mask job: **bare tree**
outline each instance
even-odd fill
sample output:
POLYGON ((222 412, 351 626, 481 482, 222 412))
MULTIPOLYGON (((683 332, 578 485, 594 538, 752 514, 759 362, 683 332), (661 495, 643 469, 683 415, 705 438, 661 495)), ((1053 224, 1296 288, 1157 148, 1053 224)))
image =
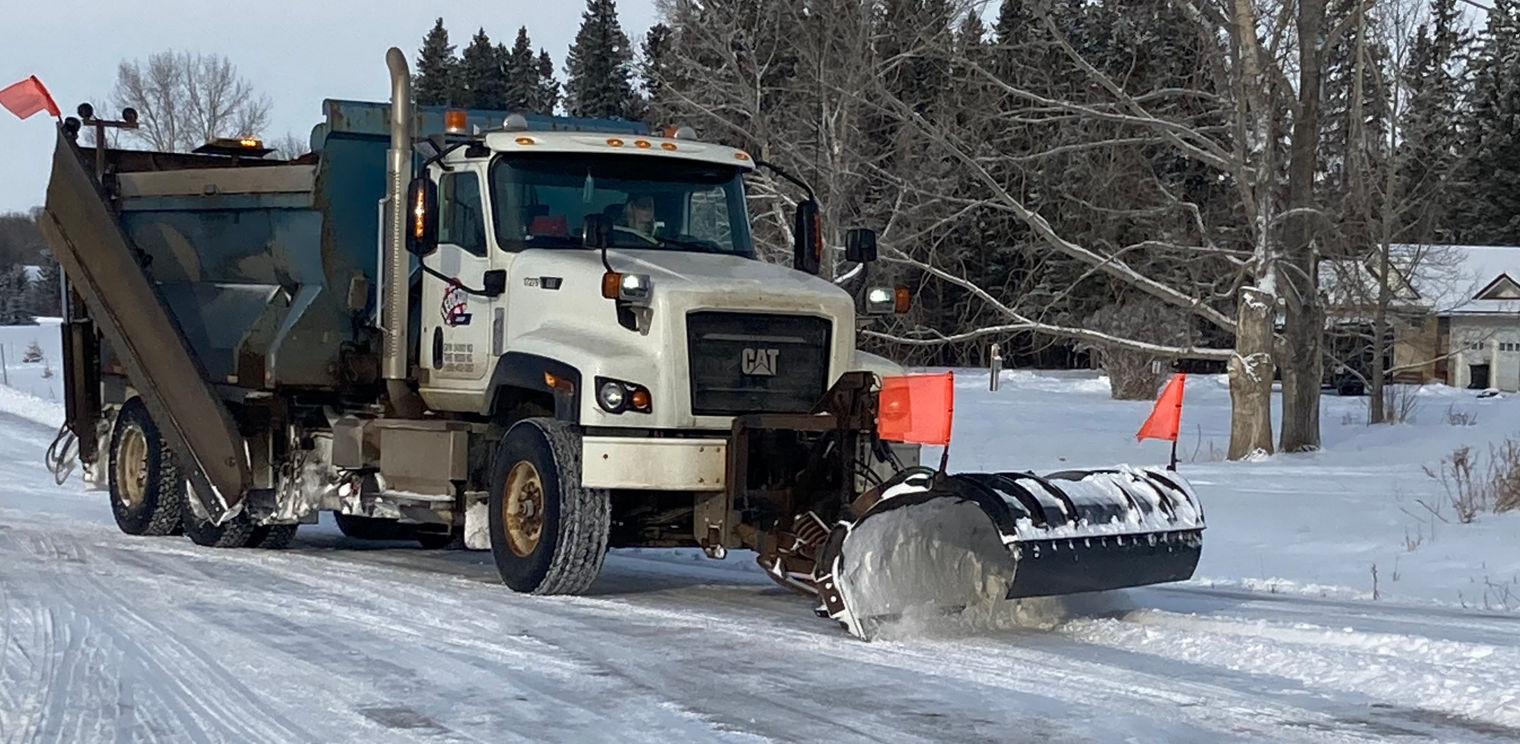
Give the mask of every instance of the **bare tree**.
POLYGON ((306 137, 300 137, 290 132, 286 133, 277 139, 265 141, 265 145, 273 149, 280 158, 290 160, 298 158, 311 152, 310 138, 306 137))
POLYGON ((241 76, 229 59, 221 55, 170 51, 151 54, 145 61, 129 60, 120 62, 113 99, 118 107, 134 107, 139 113, 140 129, 130 131, 132 136, 161 151, 189 151, 216 137, 255 136, 267 125, 270 103, 267 97, 256 93, 251 83, 241 76))
MULTIPOLYGON (((1233 398, 1231 458, 1274 450, 1271 398, 1274 367, 1284 367, 1283 450, 1317 448, 1324 317, 1317 278, 1329 212, 1319 191, 1321 100, 1326 56, 1356 20, 1326 21, 1326 0, 1157 0, 1143 9, 1176 30, 1174 45, 1198 56, 1177 80, 1148 80, 1103 55, 1131 44, 1100 45, 1062 13, 1115 12, 1103 4, 1028 3, 989 56, 967 53, 968 40, 939 33, 947 24, 928 18, 922 34, 899 37, 887 21, 904 8, 949 9, 966 29, 969 7, 948 3, 881 3, 875 15, 856 13, 832 0, 756 4, 724 1, 662 0, 664 19, 673 28, 675 57, 661 82, 678 111, 699 117, 730 140, 763 149, 766 158, 805 173, 824 199, 831 244, 850 220, 879 226, 883 258, 900 273, 946 287, 948 325, 903 323, 865 335, 901 348, 942 346, 1032 333, 1155 358, 1225 361, 1233 398), (1185 316, 1181 334, 1150 338, 1101 321, 1093 306, 1071 301, 1076 298, 1147 298, 1185 316), (920 75, 945 65, 947 98, 926 97, 893 83, 908 71, 920 75), (994 277, 984 267, 986 256, 1013 257, 1019 265, 994 277)), ((782 236, 792 188, 762 180, 751 196, 782 236)))

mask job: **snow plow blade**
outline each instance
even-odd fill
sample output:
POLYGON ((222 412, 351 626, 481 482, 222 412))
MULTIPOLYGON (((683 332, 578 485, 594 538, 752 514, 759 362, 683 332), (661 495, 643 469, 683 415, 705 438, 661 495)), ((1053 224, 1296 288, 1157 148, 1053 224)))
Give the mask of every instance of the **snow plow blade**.
POLYGON ((1038 476, 1031 473, 978 473, 942 475, 923 467, 904 471, 876 490, 879 496, 856 521, 837 524, 820 554, 815 579, 823 605, 819 612, 839 621, 855 636, 870 640, 886 624, 908 617, 955 615, 977 608, 990 609, 1005 599, 1092 592, 1184 580, 1192 576, 1200 556, 1204 515, 1188 484, 1172 471, 1120 467, 1111 469, 1061 472, 1038 476))

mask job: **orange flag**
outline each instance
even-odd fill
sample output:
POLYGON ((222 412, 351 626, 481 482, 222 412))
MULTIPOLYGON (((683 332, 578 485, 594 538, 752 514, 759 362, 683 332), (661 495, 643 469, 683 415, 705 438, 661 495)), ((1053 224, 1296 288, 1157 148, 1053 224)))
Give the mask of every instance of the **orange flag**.
POLYGON ((1136 435, 1137 441, 1149 438, 1177 441, 1184 394, 1185 373, 1177 373, 1171 379, 1161 393, 1151 413, 1136 435))
POLYGON ((12 112, 17 117, 23 120, 41 111, 46 111, 55 118, 60 116, 60 110, 43 84, 34 75, 0 90, 0 105, 12 112))
POLYGON ((949 444, 953 419, 953 372, 883 377, 879 401, 877 428, 879 436, 884 440, 944 446, 949 444))

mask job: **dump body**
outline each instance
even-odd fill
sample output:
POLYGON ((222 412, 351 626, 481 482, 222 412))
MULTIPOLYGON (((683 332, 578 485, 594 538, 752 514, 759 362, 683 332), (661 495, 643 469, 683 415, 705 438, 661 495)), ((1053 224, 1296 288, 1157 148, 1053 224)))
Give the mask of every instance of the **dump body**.
MULTIPOLYGON (((313 153, 290 163, 234 157, 107 152, 108 167, 117 172, 119 223, 133 245, 148 257, 148 269, 210 381, 251 389, 301 387, 365 398, 378 373, 378 343, 372 333, 380 275, 380 205, 386 194, 385 161, 389 140, 389 108, 379 104, 330 100, 324 103, 325 121, 312 131, 313 153)), ((419 108, 415 132, 443 132, 442 108, 419 108)), ((534 116, 529 125, 547 128, 568 126, 631 127, 591 121, 573 122, 534 116)), ((471 121, 500 123, 504 112, 471 111, 471 121)))

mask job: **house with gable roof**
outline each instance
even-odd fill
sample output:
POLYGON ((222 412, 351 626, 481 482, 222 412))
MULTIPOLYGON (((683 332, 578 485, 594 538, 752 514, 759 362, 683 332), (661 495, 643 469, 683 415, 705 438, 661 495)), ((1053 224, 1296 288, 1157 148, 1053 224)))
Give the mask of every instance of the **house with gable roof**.
POLYGON ((1520 247, 1464 246, 1454 248, 1461 256, 1460 275, 1470 281, 1469 289, 1447 308, 1437 309, 1439 349, 1445 356, 1442 380, 1455 387, 1480 389, 1493 388, 1508 392, 1520 391, 1520 247))
MULTIPOLYGON (((1387 362, 1393 381, 1413 383, 1440 382, 1456 387, 1520 392, 1520 247, 1490 246, 1393 245, 1388 252, 1386 314, 1389 338, 1387 362)), ((1327 311, 1327 347, 1370 347, 1370 326, 1377 304, 1381 257, 1323 259, 1320 269, 1321 294, 1327 311)), ((1362 371, 1372 367, 1369 350, 1362 371)))

